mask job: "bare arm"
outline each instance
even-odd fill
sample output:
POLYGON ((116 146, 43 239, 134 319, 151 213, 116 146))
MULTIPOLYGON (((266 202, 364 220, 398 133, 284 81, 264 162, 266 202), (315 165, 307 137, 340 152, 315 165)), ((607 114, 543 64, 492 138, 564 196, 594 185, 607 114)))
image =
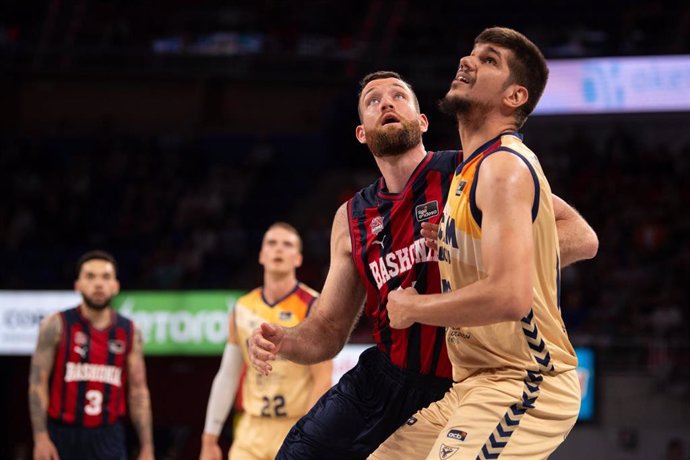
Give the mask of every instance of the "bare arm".
POLYGON ((57 451, 49 437, 47 430, 47 412, 49 397, 49 377, 53 367, 56 349, 62 330, 62 324, 59 314, 53 314, 43 320, 40 327, 36 349, 32 356, 29 380, 29 409, 33 432, 35 446, 34 451, 34 459, 57 459, 57 451))
POLYGON ((526 165, 518 158, 510 154, 499 152, 486 159, 481 169, 477 191, 477 203, 482 212, 482 228, 481 251, 486 277, 455 291, 441 294, 419 296, 414 289, 390 292, 388 300, 388 309, 392 327, 403 328, 415 322, 440 326, 481 326, 506 321, 517 321, 525 315, 532 304, 534 249, 531 210, 534 197, 534 182, 526 165))
POLYGON ((140 331, 135 327, 135 336, 132 350, 129 354, 127 360, 129 382, 128 393, 128 401, 130 417, 137 433, 141 447, 139 458, 153 458, 152 417, 150 397, 146 376, 146 372, 143 354, 143 342, 140 331))
POLYGON ((327 360, 320 363, 311 365, 310 368, 314 383, 310 392, 308 403, 308 407, 312 407, 318 400, 333 384, 332 380, 333 364, 333 360, 327 360))
POLYGON ((562 268, 575 262, 592 258, 597 254, 599 243, 596 233, 582 216, 572 207, 558 196, 553 195, 553 206, 559 239, 560 252, 561 258, 560 262, 562 268))
POLYGON ((334 357, 342 348, 347 340, 360 311, 365 295, 365 289, 360 280, 351 255, 352 250, 347 219, 347 211, 345 203, 337 211, 333 223, 331 239, 331 261, 328 274, 321 294, 312 307, 312 313, 295 328, 285 328, 265 323, 255 330, 250 340, 249 349, 252 362, 257 371, 266 374, 272 369, 268 361, 275 359, 277 353, 294 362, 305 364, 313 364, 334 357))

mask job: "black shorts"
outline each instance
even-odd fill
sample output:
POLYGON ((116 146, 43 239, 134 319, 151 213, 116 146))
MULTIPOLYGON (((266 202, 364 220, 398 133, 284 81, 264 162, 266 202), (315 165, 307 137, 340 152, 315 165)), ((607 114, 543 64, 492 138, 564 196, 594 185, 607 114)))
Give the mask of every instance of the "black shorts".
POLYGON ((61 460, 127 460, 125 430, 120 422, 100 427, 88 428, 80 426, 66 424, 49 419, 47 426, 50 438, 56 447, 61 460))
POLYGON ((342 377, 338 383, 322 396, 314 406, 289 432, 276 458, 280 460, 317 460, 364 459, 418 410, 441 398, 452 384, 453 380, 421 375, 412 371, 401 369, 391 363, 386 355, 373 346, 362 353, 356 366, 342 377))

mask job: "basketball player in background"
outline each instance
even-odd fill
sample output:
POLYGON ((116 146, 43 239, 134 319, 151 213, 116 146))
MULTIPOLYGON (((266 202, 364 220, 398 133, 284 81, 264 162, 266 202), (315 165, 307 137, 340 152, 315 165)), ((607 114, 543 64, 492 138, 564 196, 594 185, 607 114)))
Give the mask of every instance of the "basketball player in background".
MULTIPOLYGON (((387 309, 388 295, 398 289, 413 286, 422 293, 439 293, 440 287, 437 252, 425 246, 424 239, 433 235, 429 228, 439 221, 447 195, 456 193, 449 185, 462 158, 462 151, 427 152, 421 138, 428 127, 427 117, 420 113, 418 101, 410 85, 395 72, 375 72, 362 79, 358 105, 360 123, 354 132, 358 141, 368 146, 382 174, 381 178, 359 192, 336 212, 331 233, 331 262, 324 288, 309 318, 294 328, 265 324, 256 329, 250 341, 252 363, 259 372, 269 374, 273 368, 273 360, 286 358, 304 363, 313 363, 335 356, 344 346, 364 302, 364 311, 373 324, 372 336, 377 345, 363 352, 356 367, 345 374, 290 431, 277 457, 282 460, 307 459, 364 459, 417 410, 441 399, 452 383, 451 367, 446 348, 444 327, 416 324, 398 330, 390 327, 387 309)), ((586 222, 565 202, 554 196, 554 205, 561 243, 563 264, 593 257, 598 247, 596 235, 586 222)))
POLYGON ((453 369, 453 386, 443 399, 416 413, 377 449, 370 458, 388 460, 404 458, 469 460, 494 458, 509 459, 546 459, 561 444, 575 423, 580 407, 580 388, 576 371, 577 359, 560 312, 560 250, 550 186, 535 154, 523 142, 517 132, 534 109, 546 85, 548 70, 543 54, 529 39, 513 29, 492 27, 477 35, 471 54, 461 59, 454 81, 439 107, 457 120, 464 160, 454 176, 439 227, 438 247, 442 294, 420 295, 412 286, 388 295, 388 312, 391 328, 402 330, 416 324, 446 327, 446 344, 453 369))
MULTIPOLYGON (((250 365, 247 343, 253 329, 263 322, 291 328, 305 319, 318 293, 297 281, 296 270, 302 263, 302 242, 297 230, 287 223, 277 222, 269 227, 263 238, 259 259, 264 271, 264 284, 237 300, 229 319, 229 333, 219 370, 212 384, 202 441, 201 460, 221 460, 222 453, 217 440, 233 403, 244 364, 250 365)), ((248 367, 242 389, 244 412, 236 431, 228 459, 273 460, 286 434, 299 417, 303 416, 315 402, 332 384, 332 362, 328 360, 314 365, 300 365, 282 359, 274 362, 274 373, 263 375, 248 367)))
POLYGON ((111 309, 111 300, 119 291, 116 262, 112 255, 103 251, 92 251, 82 255, 77 264, 77 278, 74 286, 84 299, 78 306, 46 317, 41 324, 36 349, 32 356, 29 381, 29 408, 33 431, 35 460, 114 459, 127 459, 125 435, 121 420, 128 409, 140 443, 139 460, 153 459, 152 418, 149 391, 147 386, 141 334, 132 322, 111 309))

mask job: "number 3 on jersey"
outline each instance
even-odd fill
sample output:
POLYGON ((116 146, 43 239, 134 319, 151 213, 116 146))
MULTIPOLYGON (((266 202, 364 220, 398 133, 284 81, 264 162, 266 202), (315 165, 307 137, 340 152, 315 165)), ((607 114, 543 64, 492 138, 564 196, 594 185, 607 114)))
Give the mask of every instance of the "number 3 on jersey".
POLYGON ((284 397, 281 395, 275 395, 271 401, 270 397, 266 396, 262 397, 264 404, 262 407, 261 414, 262 417, 269 417, 274 416, 279 417, 283 417, 287 415, 284 411, 285 401, 284 397), (271 412, 271 407, 273 410, 273 415, 271 412))
POLYGON ((88 402, 84 407, 85 414, 92 416, 99 415, 102 411, 103 393, 98 390, 88 390, 85 396, 88 402))

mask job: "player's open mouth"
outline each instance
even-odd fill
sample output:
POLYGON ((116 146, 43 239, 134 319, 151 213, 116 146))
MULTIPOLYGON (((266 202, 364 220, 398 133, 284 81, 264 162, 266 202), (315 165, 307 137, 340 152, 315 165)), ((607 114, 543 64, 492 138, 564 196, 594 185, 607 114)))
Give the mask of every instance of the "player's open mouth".
POLYGON ((399 123, 400 121, 396 115, 392 114, 387 114, 382 118, 381 125, 384 126, 388 124, 395 123, 399 123))

